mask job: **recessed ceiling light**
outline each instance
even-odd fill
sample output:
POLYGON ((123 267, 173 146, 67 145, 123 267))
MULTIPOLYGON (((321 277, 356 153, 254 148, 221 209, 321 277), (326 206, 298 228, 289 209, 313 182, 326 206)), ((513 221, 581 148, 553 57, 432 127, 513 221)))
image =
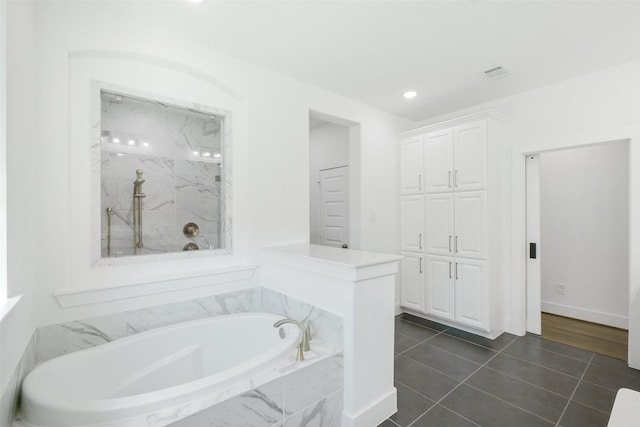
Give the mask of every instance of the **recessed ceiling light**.
POLYGON ((120 139, 118 138, 113 138, 112 141, 114 144, 118 144, 120 143, 120 139))
POLYGON ((217 153, 213 154, 213 157, 216 158, 220 158, 221 156, 221 154, 220 153, 217 153))
POLYGON ((150 146, 149 145, 149 143, 147 142, 143 142, 143 146, 146 147, 150 146))
POLYGON ((417 96, 417 92, 415 91, 408 91, 403 94, 404 98, 409 99, 415 98, 417 96))
POLYGON ((193 151, 194 156, 195 155, 199 155, 199 151, 193 151))
POLYGON ((135 140, 131 139, 128 141, 128 145, 132 146, 135 145, 135 140))
POLYGON ((211 155, 211 153, 209 152, 203 152, 202 155, 204 157, 210 157, 211 155))

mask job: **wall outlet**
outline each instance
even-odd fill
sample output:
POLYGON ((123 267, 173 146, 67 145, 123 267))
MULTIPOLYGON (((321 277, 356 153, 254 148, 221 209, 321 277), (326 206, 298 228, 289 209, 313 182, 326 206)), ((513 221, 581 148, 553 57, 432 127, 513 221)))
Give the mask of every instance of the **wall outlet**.
POLYGON ((560 295, 566 295, 566 291, 565 286, 564 284, 556 284, 556 293, 560 295))
POLYGON ((373 223, 377 222, 377 213, 374 211, 369 211, 369 222, 373 223))

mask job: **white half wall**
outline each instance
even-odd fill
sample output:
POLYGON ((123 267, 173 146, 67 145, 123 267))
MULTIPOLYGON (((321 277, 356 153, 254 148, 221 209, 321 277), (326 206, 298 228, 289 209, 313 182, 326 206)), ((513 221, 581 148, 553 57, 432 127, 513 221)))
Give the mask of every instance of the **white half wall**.
POLYGON ((542 271, 541 295, 543 311, 627 329, 628 310, 629 248, 629 179, 628 142, 613 143, 541 153, 540 158, 540 189, 541 227, 540 256, 542 271), (565 294, 557 293, 557 286, 563 286, 565 294))
POLYGON ((320 180, 320 170, 334 168, 349 165, 349 138, 350 132, 348 127, 332 123, 327 123, 310 129, 309 134, 309 161, 310 169, 309 186, 310 208, 310 244, 320 244, 320 220, 319 216, 320 208, 319 201, 320 197, 318 181, 320 180))

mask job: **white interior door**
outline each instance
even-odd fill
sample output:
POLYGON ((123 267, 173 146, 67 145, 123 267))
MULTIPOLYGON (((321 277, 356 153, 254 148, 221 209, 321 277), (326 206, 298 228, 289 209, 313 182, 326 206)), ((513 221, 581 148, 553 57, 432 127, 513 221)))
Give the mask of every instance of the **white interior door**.
POLYGON ((539 155, 527 155, 525 160, 526 174, 526 230, 527 252, 526 271, 526 331, 536 334, 541 334, 541 273, 540 250, 540 186, 539 155))
POLYGON ((344 244, 349 245, 349 171, 348 165, 342 167, 320 170, 320 244, 328 246, 340 247, 344 244))

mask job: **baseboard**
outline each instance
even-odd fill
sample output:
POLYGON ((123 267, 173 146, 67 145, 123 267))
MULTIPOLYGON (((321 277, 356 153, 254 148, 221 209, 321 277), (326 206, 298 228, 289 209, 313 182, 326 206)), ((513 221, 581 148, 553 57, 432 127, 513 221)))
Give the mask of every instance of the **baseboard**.
POLYGON ((570 306, 547 302, 541 302, 541 308, 542 312, 573 318, 623 329, 628 329, 628 317, 627 317, 606 313, 570 306))
POLYGON ((383 422, 397 411, 397 391, 395 387, 392 387, 391 391, 386 395, 370 406, 356 415, 350 415, 343 411, 342 416, 342 423, 341 427, 366 427, 377 426, 383 422))
POLYGON ((396 302, 395 306, 394 315, 396 316, 403 313, 403 310, 398 302, 397 304, 396 302))

